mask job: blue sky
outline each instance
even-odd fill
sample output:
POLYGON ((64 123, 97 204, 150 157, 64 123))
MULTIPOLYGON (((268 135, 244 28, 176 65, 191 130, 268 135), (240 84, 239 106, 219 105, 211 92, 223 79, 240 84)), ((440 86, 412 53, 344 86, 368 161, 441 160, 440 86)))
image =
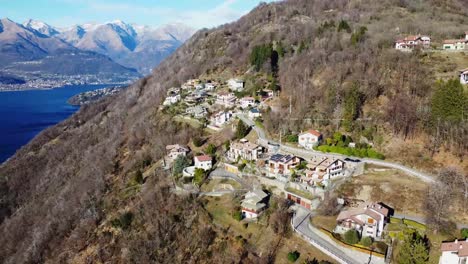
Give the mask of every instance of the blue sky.
MULTIPOLYGON (((195 28, 210 27, 233 21, 240 17, 259 4, 261 0, 0 0, 0 17, 7 17, 17 22, 23 22, 29 18, 41 20, 57 27, 65 27, 77 24, 92 22, 102 23, 119 19, 129 23, 134 23, 153 26, 175 22, 181 22, 186 24, 195 28)), ((269 0, 265 2, 270 2, 273 0, 269 0)))

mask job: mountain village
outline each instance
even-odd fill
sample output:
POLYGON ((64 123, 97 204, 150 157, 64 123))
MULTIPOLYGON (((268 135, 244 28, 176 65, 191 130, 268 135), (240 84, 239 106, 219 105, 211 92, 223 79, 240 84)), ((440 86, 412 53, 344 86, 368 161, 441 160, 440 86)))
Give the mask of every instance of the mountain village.
MULTIPOLYGON (((191 79, 179 87, 170 88, 159 110, 171 114, 177 119, 195 126, 203 127, 214 133, 229 133, 243 131, 236 139, 225 142, 221 155, 216 155, 216 148, 212 145, 203 150, 195 150, 177 143, 166 146, 166 156, 163 161, 165 169, 170 171, 174 177, 174 191, 178 193, 193 193, 201 196, 220 197, 227 195, 234 195, 239 198, 237 204, 238 212, 232 216, 246 224, 261 222, 262 216, 269 207, 272 196, 282 197, 293 205, 294 215, 291 225, 302 238, 340 263, 390 263, 394 238, 402 231, 426 229, 420 218, 413 218, 400 212, 398 206, 390 207, 385 200, 376 200, 370 196, 366 200, 340 196, 336 197, 333 206, 339 210, 334 219, 326 218, 328 230, 322 224, 315 225, 314 218, 321 218, 318 209, 329 193, 340 189, 353 178, 357 178, 366 173, 370 166, 380 165, 372 170, 385 171, 386 164, 373 159, 363 159, 339 154, 319 152, 317 147, 325 142, 326 136, 312 127, 298 134, 294 142, 283 142, 281 135, 278 142, 267 137, 262 125, 262 112, 267 111, 280 92, 262 88, 254 97, 243 94, 245 83, 241 76, 226 80, 191 79)), ((440 264, 463 263, 468 259, 468 239, 445 242, 440 245, 440 264)), ((396 41, 395 48, 405 52, 420 48, 430 48, 430 38, 426 36, 409 36, 401 40, 396 41)), ((432 181, 410 169, 402 170, 412 177, 417 177, 424 181, 432 181)), ((371 150, 373 142, 346 142, 348 148, 355 148, 357 144, 365 144, 371 150)), ((459 73, 461 83, 466 85, 468 78, 468 69, 459 73)), ((451 47, 444 45, 444 50, 458 49, 460 46, 451 47)), ((465 39, 459 42, 468 44, 468 32, 465 39)))

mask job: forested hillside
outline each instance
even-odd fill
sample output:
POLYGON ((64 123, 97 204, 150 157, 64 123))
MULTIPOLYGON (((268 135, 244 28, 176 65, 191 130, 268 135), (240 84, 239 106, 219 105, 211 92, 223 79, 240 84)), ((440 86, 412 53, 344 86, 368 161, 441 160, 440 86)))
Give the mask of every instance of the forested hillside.
MULTIPOLYGON (((246 76, 248 91, 267 86, 282 93, 265 118, 265 126, 272 134, 291 133, 314 127, 326 133, 339 131, 358 139, 363 135, 389 158, 435 170, 443 163, 455 164, 467 170, 465 157, 467 153, 466 88, 453 81, 437 81, 437 75, 451 70, 456 78, 458 69, 443 66, 451 63, 437 54, 419 52, 403 53, 393 50, 393 41, 401 35, 421 33, 431 35, 435 42, 468 30, 468 11, 464 0, 316 0, 291 0, 270 4, 262 4, 237 22, 198 32, 148 76, 121 93, 94 104, 85 106, 71 118, 43 132, 0 168, 0 259, 5 263, 98 263, 102 262, 123 263, 269 263, 274 259, 275 250, 260 255, 256 248, 229 237, 229 231, 213 225, 200 200, 191 196, 178 196, 169 191, 172 184, 164 170, 150 170, 164 154, 166 144, 187 143, 204 132, 174 121, 158 110, 167 89, 199 76, 219 73, 246 76), (137 176, 139 171, 145 172, 144 182, 137 176)), ((284 218, 271 224, 281 237, 278 226, 284 218)))

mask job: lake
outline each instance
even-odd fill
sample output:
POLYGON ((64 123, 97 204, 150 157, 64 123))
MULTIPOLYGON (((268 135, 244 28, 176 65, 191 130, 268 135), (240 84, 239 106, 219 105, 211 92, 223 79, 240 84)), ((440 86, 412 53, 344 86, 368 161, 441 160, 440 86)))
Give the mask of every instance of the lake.
POLYGON ((94 90, 110 86, 108 85, 78 85, 74 86, 69 86, 48 90, 33 90, 5 92, 0 92, 0 164, 10 157, 20 148, 26 144, 45 128, 52 126, 64 120, 77 111, 79 107, 69 105, 67 101, 71 96, 84 92, 94 90))

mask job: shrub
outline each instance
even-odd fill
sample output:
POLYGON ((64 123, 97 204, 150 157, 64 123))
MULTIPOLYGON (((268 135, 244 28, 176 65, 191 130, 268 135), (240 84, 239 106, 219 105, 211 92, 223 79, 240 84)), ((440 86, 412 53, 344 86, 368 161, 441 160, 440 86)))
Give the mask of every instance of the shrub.
POLYGON ((349 230, 344 234, 344 240, 346 243, 351 244, 353 245, 358 243, 359 241, 359 235, 357 231, 353 229, 349 230))
POLYGON ((298 135, 289 135, 285 137, 285 140, 288 142, 293 143, 297 143, 298 141, 298 135))
POLYGON ((194 137, 193 139, 193 143, 195 147, 200 147, 204 144, 204 140, 200 137, 194 137))
POLYGON ((197 168, 194 173, 194 177, 193 181, 197 184, 201 184, 201 183, 205 178, 205 174, 206 174, 204 170, 199 168, 197 168))
POLYGON ((300 253, 297 251, 293 251, 295 252, 289 252, 287 256, 288 261, 293 262, 298 261, 296 260, 300 257, 300 253))
POLYGON ((363 237, 362 236, 360 243, 362 245, 366 247, 370 247, 372 245, 373 241, 373 239, 371 237, 367 236, 363 237))
POLYGON ((243 217, 242 216, 242 212, 240 211, 236 211, 232 213, 232 216, 235 220, 240 221, 241 221, 243 217))
POLYGON ((144 180, 143 174, 141 170, 139 169, 138 169, 133 179, 133 181, 137 184, 143 184, 144 180))
POLYGON ((210 143, 206 148, 205 151, 207 154, 212 156, 216 153, 217 147, 213 144, 210 143))
POLYGON ((118 218, 114 219, 111 221, 111 225, 116 228, 120 228, 124 230, 128 229, 130 226, 132 222, 133 218, 133 214, 131 212, 127 212, 123 214, 118 218))
POLYGON ((467 239, 468 237, 468 228, 464 228, 462 229, 461 230, 461 236, 463 239, 467 239))

